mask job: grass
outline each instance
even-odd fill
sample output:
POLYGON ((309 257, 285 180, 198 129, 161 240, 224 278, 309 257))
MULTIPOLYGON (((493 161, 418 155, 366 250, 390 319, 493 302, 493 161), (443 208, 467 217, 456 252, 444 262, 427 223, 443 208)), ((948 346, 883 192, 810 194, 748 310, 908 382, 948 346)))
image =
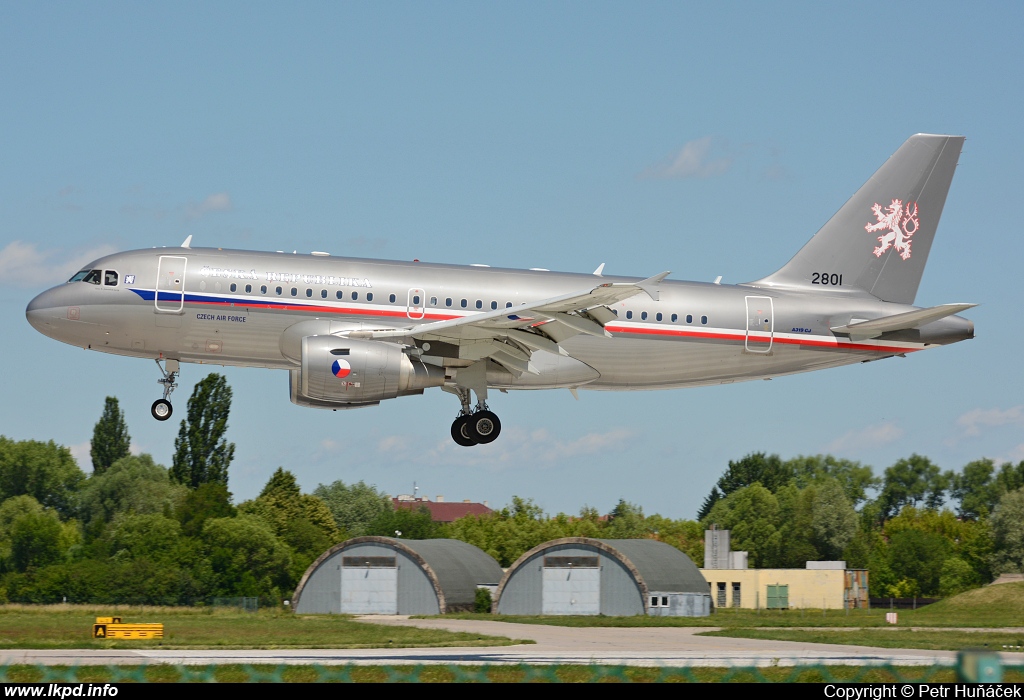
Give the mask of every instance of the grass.
MULTIPOLYGON (((862 667, 840 666, 738 668, 659 668, 581 665, 541 666, 529 665, 497 666, 467 666, 445 665, 417 666, 344 666, 340 667, 227 665, 212 667, 186 667, 162 665, 116 667, 102 666, 61 667, 13 666, 0 669, 0 682, 81 682, 96 683, 119 682, 233 682, 275 681, 280 682, 420 682, 435 683, 458 682, 742 682, 858 682, 862 683, 909 682, 951 683, 956 680, 955 671, 948 667, 862 667)), ((1024 682, 1024 669, 1005 669, 1004 682, 1024 682)))
POLYGON ((400 626, 377 625, 354 621, 348 616, 303 616, 275 609, 267 609, 252 613, 220 608, 194 608, 56 605, 46 606, 0 605, 0 649, 123 649, 146 648, 188 649, 383 648, 464 646, 492 646, 522 643, 502 637, 400 626), (91 635, 96 616, 121 615, 125 622, 163 622, 165 631, 163 640, 92 639, 91 635))
POLYGON ((967 649, 986 649, 994 651, 1024 651, 1024 634, 994 632, 973 632, 949 630, 912 630, 892 628, 888 629, 831 630, 827 629, 805 630, 783 629, 732 629, 703 633, 699 636, 716 636, 828 644, 858 645, 871 647, 957 651, 967 649), (1004 648, 1005 645, 1018 648, 1004 648))

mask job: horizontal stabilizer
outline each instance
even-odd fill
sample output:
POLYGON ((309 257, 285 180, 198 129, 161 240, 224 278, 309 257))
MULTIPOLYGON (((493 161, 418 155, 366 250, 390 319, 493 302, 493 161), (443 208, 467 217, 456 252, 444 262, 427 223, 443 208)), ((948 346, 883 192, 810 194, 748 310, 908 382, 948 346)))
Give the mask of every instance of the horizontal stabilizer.
POLYGON ((971 303, 952 303, 908 312, 831 328, 834 333, 850 336, 855 339, 864 339, 878 337, 884 333, 918 328, 927 324, 977 306, 971 303))

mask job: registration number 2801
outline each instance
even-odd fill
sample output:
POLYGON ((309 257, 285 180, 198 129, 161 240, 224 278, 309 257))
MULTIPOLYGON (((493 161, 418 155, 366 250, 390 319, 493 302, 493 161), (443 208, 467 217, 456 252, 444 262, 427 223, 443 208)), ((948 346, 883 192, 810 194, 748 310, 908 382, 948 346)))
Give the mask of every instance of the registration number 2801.
POLYGON ((835 286, 842 286, 843 282, 843 274, 816 272, 812 274, 812 284, 835 286))

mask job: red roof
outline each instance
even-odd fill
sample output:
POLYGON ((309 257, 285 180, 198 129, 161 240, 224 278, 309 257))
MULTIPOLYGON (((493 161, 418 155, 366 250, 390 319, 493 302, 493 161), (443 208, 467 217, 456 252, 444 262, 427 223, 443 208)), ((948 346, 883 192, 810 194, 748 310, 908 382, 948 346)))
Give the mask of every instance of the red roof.
POLYGON ((492 513, 493 510, 481 503, 463 502, 435 502, 424 499, 408 500, 401 500, 392 498, 394 508, 416 509, 422 507, 429 509, 433 522, 451 522, 467 515, 473 515, 480 516, 492 513))

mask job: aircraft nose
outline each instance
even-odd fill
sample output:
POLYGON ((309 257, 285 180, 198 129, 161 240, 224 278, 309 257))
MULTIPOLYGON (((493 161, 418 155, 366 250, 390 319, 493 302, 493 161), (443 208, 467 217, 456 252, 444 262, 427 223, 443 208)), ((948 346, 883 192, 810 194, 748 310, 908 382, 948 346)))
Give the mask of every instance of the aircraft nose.
POLYGON ((58 302, 55 288, 43 292, 30 301, 26 309, 26 317, 29 323, 38 331, 48 335, 48 330, 52 325, 57 310, 58 302))

